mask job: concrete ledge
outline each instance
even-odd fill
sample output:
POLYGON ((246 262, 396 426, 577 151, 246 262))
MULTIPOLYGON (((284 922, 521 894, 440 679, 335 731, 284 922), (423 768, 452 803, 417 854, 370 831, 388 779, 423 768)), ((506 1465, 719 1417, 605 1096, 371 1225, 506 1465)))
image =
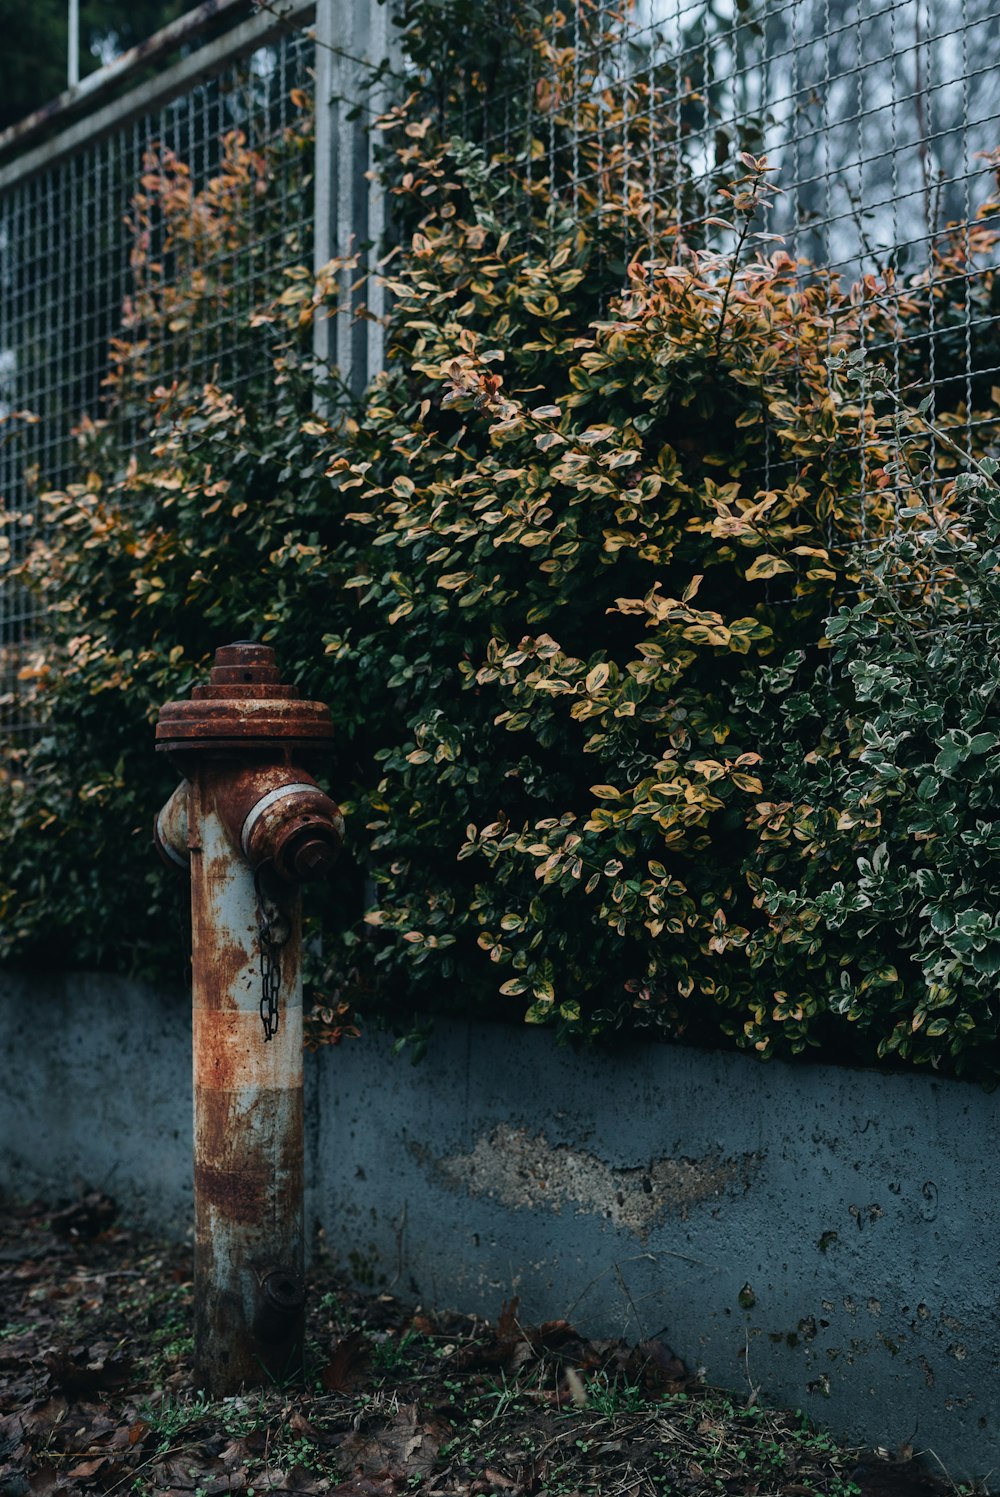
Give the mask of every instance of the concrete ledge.
MULTIPOLYGON (((647 1045, 591 1057, 556 1050, 544 1034, 453 1022, 442 1026, 424 1063, 414 1069, 376 1035, 322 1054, 307 1066, 308 1210, 334 1255, 355 1279, 414 1299, 494 1315, 502 1298, 517 1294, 528 1319, 567 1317, 594 1335, 660 1335, 718 1384, 804 1408, 836 1432, 873 1443, 932 1450, 957 1480, 1000 1471, 998 1264, 1000 1213, 993 1177, 1000 1139, 1000 1099, 960 1083, 817 1066, 761 1065, 749 1058, 647 1045)), ((110 1190, 133 1217, 163 1231, 182 1230, 191 1213, 187 999, 104 978, 0 979, 0 1032, 5 1074, 0 1119, 5 1144, 0 1187, 19 1192, 66 1193, 77 1179, 110 1190)))
POLYGON ((183 993, 164 994, 107 975, 61 974, 43 978, 0 973, 0 1137, 3 1141, 0 1188, 12 1194, 50 1199, 72 1195, 80 1183, 109 1192, 133 1221, 157 1230, 181 1236, 192 1216, 192 1109, 190 996, 183 993))

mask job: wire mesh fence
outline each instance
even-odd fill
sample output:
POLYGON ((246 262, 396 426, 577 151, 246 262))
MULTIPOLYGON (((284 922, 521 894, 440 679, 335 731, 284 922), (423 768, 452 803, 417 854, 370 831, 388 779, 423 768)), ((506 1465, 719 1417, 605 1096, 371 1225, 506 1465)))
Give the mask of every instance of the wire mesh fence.
MULTIPOLYGON (((291 26, 244 55, 238 53, 157 106, 66 153, 39 168, 10 182, 0 198, 0 487, 6 506, 3 561, 15 566, 42 520, 38 495, 81 477, 77 438, 107 413, 109 382, 116 383, 115 416, 119 436, 138 443, 149 398, 158 384, 175 380, 231 382, 245 376, 260 352, 251 335, 248 312, 272 288, 283 267, 310 258, 312 218, 300 151, 288 144, 311 105, 313 32, 291 26), (147 316, 151 306, 169 295, 180 278, 198 291, 156 318, 147 316), (172 200, 169 226, 161 209, 166 195, 172 200), (239 233, 231 232, 234 204, 240 213, 239 233), (177 277, 178 257, 186 258, 186 277, 177 277)), ((22 735, 33 728, 29 689, 23 688, 40 624, 37 600, 9 580, 0 586, 0 723, 7 736, 22 735)))
MULTIPOLYGON (((560 7, 523 0, 494 0, 471 19, 455 6, 453 32, 436 36, 438 77, 426 88, 447 129, 478 143, 486 159, 513 176, 506 209, 514 232, 535 184, 545 183, 561 219, 587 228, 625 283, 629 264, 662 269, 692 251, 789 255, 800 283, 826 286, 832 316, 854 315, 860 341, 889 368, 891 392, 914 404, 929 395, 929 414, 957 447, 981 456, 997 444, 994 389, 1000 378, 1000 281, 996 277, 1000 223, 1000 77, 996 54, 998 0, 959 0, 944 7, 925 0, 568 0, 560 7), (729 196, 748 155, 767 158, 767 179, 778 191, 761 196, 749 238, 729 196)), ((35 515, 39 491, 64 483, 74 467, 74 428, 101 415, 109 371, 127 369, 137 410, 157 380, 239 380, 252 360, 246 309, 285 266, 309 261, 316 229, 300 151, 281 147, 313 93, 317 55, 313 35, 298 25, 180 85, 170 97, 60 157, 0 183, 0 486, 9 512, 35 515), (167 295, 179 254, 196 261, 198 297, 167 320, 169 338, 143 348, 143 300, 167 295), (169 240, 157 211, 165 193, 188 195, 190 235, 169 240), (213 208, 211 182, 226 173, 244 222, 234 238, 213 208)), ((17 681, 39 624, 34 603, 10 583, 0 589, 0 721, 7 733, 30 729, 17 681)), ((336 153, 353 113, 334 113, 332 161, 341 178, 322 206, 324 242, 342 250, 345 235, 329 224, 372 159, 336 153)), ((926 469, 930 486, 955 466, 931 437, 926 469)), ((341 0, 357 37, 360 11, 384 14, 376 0, 341 0)), ((9 523, 4 534, 14 562, 31 530, 9 523)), ((339 50, 340 33, 330 0, 327 31, 339 50)))
MULTIPOLYGON (((884 395, 915 407, 927 397, 926 420, 949 438, 927 437, 925 488, 932 489, 958 462, 957 448, 976 456, 994 451, 998 436, 995 390, 1000 369, 1000 282, 996 278, 1000 224, 1000 76, 996 68, 998 10, 992 0, 935 6, 923 0, 575 0, 572 4, 539 10, 514 4, 491 40, 499 58, 491 70, 470 71, 461 83, 461 127, 475 135, 487 159, 510 166, 528 192, 541 183, 557 200, 553 220, 584 225, 616 262, 621 277, 644 266, 651 277, 693 251, 746 260, 779 252, 793 260, 799 285, 826 285, 832 325, 856 323, 858 345, 890 372, 884 395), (752 223, 737 210, 748 158, 766 158, 766 180, 777 190, 759 194, 752 223), (511 42, 520 22, 540 39, 519 54, 511 42), (517 77, 526 56, 529 77, 517 77)), ((514 231, 525 192, 510 198, 514 231)))
MULTIPOLYGON (((765 154, 780 191, 770 211, 769 231, 784 237, 789 252, 850 280, 889 269, 900 275, 926 269, 942 236, 957 224, 997 225, 996 209, 976 216, 996 196, 993 176, 1000 147, 1000 87, 996 39, 1000 10, 989 0, 934 7, 921 0, 795 0, 760 4, 750 0, 577 0, 540 18, 550 35, 540 71, 530 78, 471 79, 461 109, 467 130, 480 110, 480 137, 487 150, 524 155, 526 176, 545 171, 568 207, 614 217, 616 205, 638 195, 644 199, 648 252, 662 256, 678 238, 728 247, 719 223, 720 193, 739 168, 739 152, 765 154)), ((630 214, 631 233, 620 245, 626 256, 641 254, 644 246, 630 214)))

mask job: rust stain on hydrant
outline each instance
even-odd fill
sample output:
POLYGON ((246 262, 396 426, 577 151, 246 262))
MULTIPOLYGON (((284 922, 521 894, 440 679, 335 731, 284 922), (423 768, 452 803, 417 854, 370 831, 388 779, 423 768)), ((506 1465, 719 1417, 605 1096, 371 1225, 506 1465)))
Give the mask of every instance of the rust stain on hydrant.
POLYGON ((164 705, 156 727, 157 745, 181 770, 185 778, 156 818, 154 840, 165 861, 190 868, 192 908, 195 1230, 195 1363, 200 1384, 217 1397, 268 1376, 285 1378, 301 1364, 303 1328, 303 1148, 300 882, 323 875, 335 860, 344 831, 340 812, 303 766, 332 740, 333 727, 325 705, 300 699, 295 688, 281 683, 270 647, 239 642, 217 650, 209 685, 195 687, 190 700, 164 705))

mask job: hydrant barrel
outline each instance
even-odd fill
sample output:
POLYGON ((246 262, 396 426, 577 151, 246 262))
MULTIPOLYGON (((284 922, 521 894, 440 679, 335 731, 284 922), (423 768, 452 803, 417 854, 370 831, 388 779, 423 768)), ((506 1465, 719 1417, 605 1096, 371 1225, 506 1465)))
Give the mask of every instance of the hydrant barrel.
POLYGON ((267 1376, 285 1378, 301 1365, 303 1324, 303 1123, 302 1100, 301 881, 324 873, 333 863, 343 835, 342 815, 305 768, 333 738, 327 707, 300 698, 295 688, 281 682, 270 647, 242 642, 217 650, 209 683, 195 687, 189 700, 165 704, 156 726, 157 745, 183 772, 185 780, 157 818, 156 843, 171 863, 190 862, 192 910, 195 1232, 195 1362, 199 1384, 218 1397, 267 1376))

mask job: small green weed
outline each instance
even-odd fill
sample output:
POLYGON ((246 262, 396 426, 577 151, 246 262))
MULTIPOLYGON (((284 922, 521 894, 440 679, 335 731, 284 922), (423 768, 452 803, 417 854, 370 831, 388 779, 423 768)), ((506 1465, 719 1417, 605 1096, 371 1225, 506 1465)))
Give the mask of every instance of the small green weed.
POLYGON ((478 1405, 487 1405, 489 1409, 488 1418, 483 1422, 490 1423, 523 1406, 524 1388, 516 1384, 512 1385, 508 1384, 506 1373, 501 1373, 501 1383, 491 1383, 488 1388, 476 1401, 478 1405))
POLYGON ((584 1384, 588 1407, 595 1412, 608 1416, 617 1414, 638 1412, 647 1407, 648 1400, 641 1386, 610 1376, 605 1370, 586 1379, 584 1384))
POLYGON ((158 1349, 160 1361, 167 1362, 187 1361, 193 1356, 194 1346, 193 1336, 189 1334, 179 1334, 174 1337, 161 1340, 158 1349))
POLYGON ((266 1397, 262 1392, 254 1396, 241 1395, 224 1398, 221 1403, 221 1423, 227 1434, 237 1438, 243 1438, 266 1428, 269 1422, 269 1411, 266 1397))
POLYGON ((178 1436, 214 1418, 219 1408, 203 1392, 199 1392, 189 1401, 167 1399, 156 1405, 148 1404, 141 1405, 139 1409, 140 1416, 151 1432, 159 1437, 159 1451, 165 1450, 175 1443, 178 1436))
POLYGON ((345 1323, 345 1317, 349 1318, 349 1312, 344 1303, 342 1295, 334 1291, 327 1291, 320 1298, 317 1305, 318 1313, 329 1320, 332 1324, 339 1327, 345 1323))
POLYGON ((280 1434, 272 1445, 271 1454, 275 1462, 290 1468, 298 1467, 308 1471, 318 1472, 322 1470, 322 1465, 317 1447, 307 1437, 300 1435, 285 1436, 280 1434))
POLYGON ((375 1343, 372 1359, 374 1368, 379 1371, 386 1372, 396 1371, 404 1367, 413 1360, 412 1353, 422 1347, 425 1339, 419 1332, 409 1331, 398 1339, 389 1338, 375 1343))

